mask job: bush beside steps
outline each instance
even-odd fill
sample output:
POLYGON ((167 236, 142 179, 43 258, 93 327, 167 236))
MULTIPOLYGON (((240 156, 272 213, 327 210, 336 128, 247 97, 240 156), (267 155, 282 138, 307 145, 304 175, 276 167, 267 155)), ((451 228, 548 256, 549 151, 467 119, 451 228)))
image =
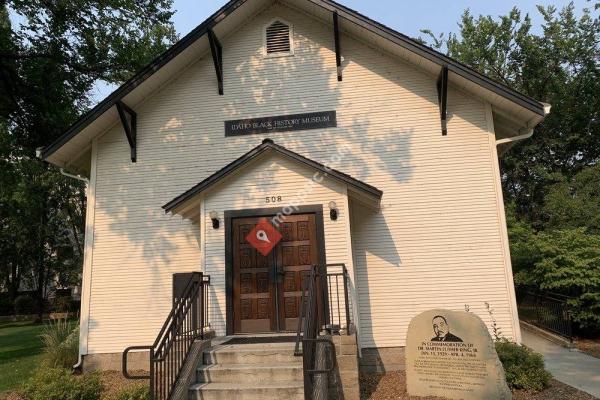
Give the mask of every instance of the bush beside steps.
POLYGON ((100 373, 88 373, 81 375, 73 375, 71 370, 63 368, 40 367, 32 378, 29 379, 23 386, 19 394, 19 398, 23 400, 150 400, 148 385, 140 384, 126 387, 114 393, 110 393, 102 383, 102 377, 100 373))

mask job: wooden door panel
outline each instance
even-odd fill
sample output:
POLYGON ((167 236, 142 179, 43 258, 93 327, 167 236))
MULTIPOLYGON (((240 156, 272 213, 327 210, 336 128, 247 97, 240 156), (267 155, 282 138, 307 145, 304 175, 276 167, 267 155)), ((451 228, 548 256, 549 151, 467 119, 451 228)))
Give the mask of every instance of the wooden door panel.
POLYGON ((254 249, 245 239, 259 219, 254 218, 233 219, 233 301, 234 333, 247 333, 270 332, 276 328, 277 316, 275 310, 275 288, 271 278, 274 264, 272 255, 264 256, 254 249))
POLYGON ((311 267, 318 263, 318 247, 316 239, 316 222, 314 213, 286 216, 280 227, 283 238, 274 250, 278 271, 278 278, 279 323, 280 330, 292 331, 297 329, 301 297, 302 281, 308 277, 311 267))
POLYGON ((244 239, 259 221, 258 217, 233 219, 232 223, 233 243, 233 305, 234 333, 252 333, 276 331, 296 331, 301 307, 302 284, 310 274, 310 269, 318 262, 319 254, 316 233, 316 214, 299 214, 285 217, 277 228, 283 238, 267 256, 263 256, 244 239))

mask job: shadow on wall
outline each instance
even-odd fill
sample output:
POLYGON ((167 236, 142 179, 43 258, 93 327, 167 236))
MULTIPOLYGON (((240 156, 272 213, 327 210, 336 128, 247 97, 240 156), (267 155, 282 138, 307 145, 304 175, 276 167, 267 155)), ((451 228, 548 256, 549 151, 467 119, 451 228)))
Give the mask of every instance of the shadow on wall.
MULTIPOLYGON (((411 147, 414 131, 405 127, 373 125, 370 114, 378 109, 377 100, 356 97, 352 74, 345 71, 343 83, 337 81, 332 27, 277 3, 257 16, 253 22, 222 40, 224 52, 225 79, 224 96, 219 96, 210 55, 199 61, 140 107, 138 111, 138 163, 130 164, 127 155, 128 149, 121 131, 109 135, 99 148, 99 168, 96 205, 97 227, 93 270, 101 276, 112 275, 108 280, 92 279, 91 326, 109 335, 112 329, 120 331, 127 329, 129 338, 146 337, 149 330, 157 332, 171 306, 171 274, 198 268, 199 227, 179 218, 164 215, 161 206, 261 142, 266 137, 296 152, 352 175, 373 185, 389 179, 402 183, 412 178, 411 147), (224 138, 223 121, 231 119, 310 112, 325 110, 338 110, 338 128, 224 138), (262 28, 273 16, 279 15, 294 24, 294 42, 296 47, 295 56, 265 59, 262 52, 262 28), (113 305, 118 305, 121 315, 132 315, 126 321, 97 311, 95 293, 105 297, 109 290, 113 305), (351 150, 335 164, 330 162, 337 149, 343 146, 351 150), (132 287, 144 296, 132 295, 132 287)), ((401 260, 383 214, 372 214, 359 221, 362 229, 378 229, 379 247, 367 250, 398 267, 401 260)), ((365 49, 362 57, 354 57, 351 51, 345 54, 344 69, 358 68, 362 71, 402 86, 401 77, 376 61, 384 55, 365 49), (376 59, 364 58, 368 52, 376 59)), ((210 301, 214 305, 222 301, 210 317, 214 321, 225 321, 225 290, 223 277, 214 277, 210 301)), ((436 100, 435 83, 432 79, 431 93, 422 94, 431 102, 436 100)), ((141 343, 131 343, 132 339, 123 339, 122 347, 141 343)), ((367 262, 359 253, 357 262, 367 262)))

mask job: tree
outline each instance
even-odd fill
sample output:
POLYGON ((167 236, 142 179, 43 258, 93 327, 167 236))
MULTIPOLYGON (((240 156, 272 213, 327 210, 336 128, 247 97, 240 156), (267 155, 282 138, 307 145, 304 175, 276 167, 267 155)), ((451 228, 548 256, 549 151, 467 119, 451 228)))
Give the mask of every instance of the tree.
POLYGON ((547 189, 548 193, 545 198, 542 210, 542 223, 545 229, 586 228, 586 232, 592 234, 600 234, 600 163, 582 170, 572 177, 552 185, 547 189))
POLYGON ((559 12, 553 7, 537 7, 543 21, 540 34, 533 33, 531 19, 514 8, 509 14, 495 19, 489 16, 473 17, 468 10, 462 16, 459 34, 435 35, 429 30, 423 31, 432 45, 494 79, 538 100, 552 104, 552 112, 536 129, 533 137, 514 146, 501 160, 503 190, 506 203, 512 261, 516 284, 564 294, 573 297, 570 301, 575 320, 581 327, 600 328, 600 164, 600 35, 599 2, 592 10, 586 8, 578 18, 572 3, 559 12))
POLYGON ((514 203, 518 217, 528 220, 537 228, 542 228, 544 218, 540 214, 550 185, 572 177, 584 168, 596 164, 600 157, 600 31, 599 2, 594 10, 584 9, 581 16, 577 19, 573 3, 558 12, 555 7, 537 7, 543 19, 542 34, 532 33, 532 25, 529 16, 523 17, 516 7, 507 15, 496 20, 490 16, 473 17, 468 10, 462 16, 459 34, 435 35, 429 30, 424 31, 434 47, 446 49, 448 54, 496 80, 538 100, 552 104, 552 111, 543 123, 536 127, 534 136, 513 147, 501 160, 503 187, 507 202, 514 203))
POLYGON ((521 251, 513 255, 513 260, 515 271, 515 284, 538 287, 543 290, 564 294, 572 298, 568 302, 572 310, 573 320, 582 328, 600 329, 600 235, 587 235, 584 228, 573 228, 548 232, 544 231, 530 234, 521 238, 518 246, 521 251), (521 257, 527 253, 529 257, 521 257))
POLYGON ((83 183, 62 176, 57 169, 35 158, 35 148, 50 144, 91 105, 91 91, 97 82, 121 83, 163 51, 177 39, 171 20, 171 0, 107 0, 100 2, 89 0, 6 0, 0 2, 0 228, 0 284, 8 288, 13 299, 21 283, 28 283, 37 293, 38 311, 42 311, 46 288, 50 279, 58 278, 62 283, 70 284, 77 280, 82 261, 85 197, 83 183))

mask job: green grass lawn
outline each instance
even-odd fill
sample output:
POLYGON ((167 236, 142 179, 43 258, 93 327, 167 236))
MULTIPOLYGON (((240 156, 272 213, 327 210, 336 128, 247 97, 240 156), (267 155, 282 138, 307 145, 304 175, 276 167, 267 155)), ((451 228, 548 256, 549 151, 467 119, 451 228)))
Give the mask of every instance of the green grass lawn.
POLYGON ((35 324, 31 322, 8 322, 6 323, 0 323, 0 392, 16 388, 29 377, 33 374, 41 359, 43 348, 39 335, 44 330, 44 324, 35 324))

